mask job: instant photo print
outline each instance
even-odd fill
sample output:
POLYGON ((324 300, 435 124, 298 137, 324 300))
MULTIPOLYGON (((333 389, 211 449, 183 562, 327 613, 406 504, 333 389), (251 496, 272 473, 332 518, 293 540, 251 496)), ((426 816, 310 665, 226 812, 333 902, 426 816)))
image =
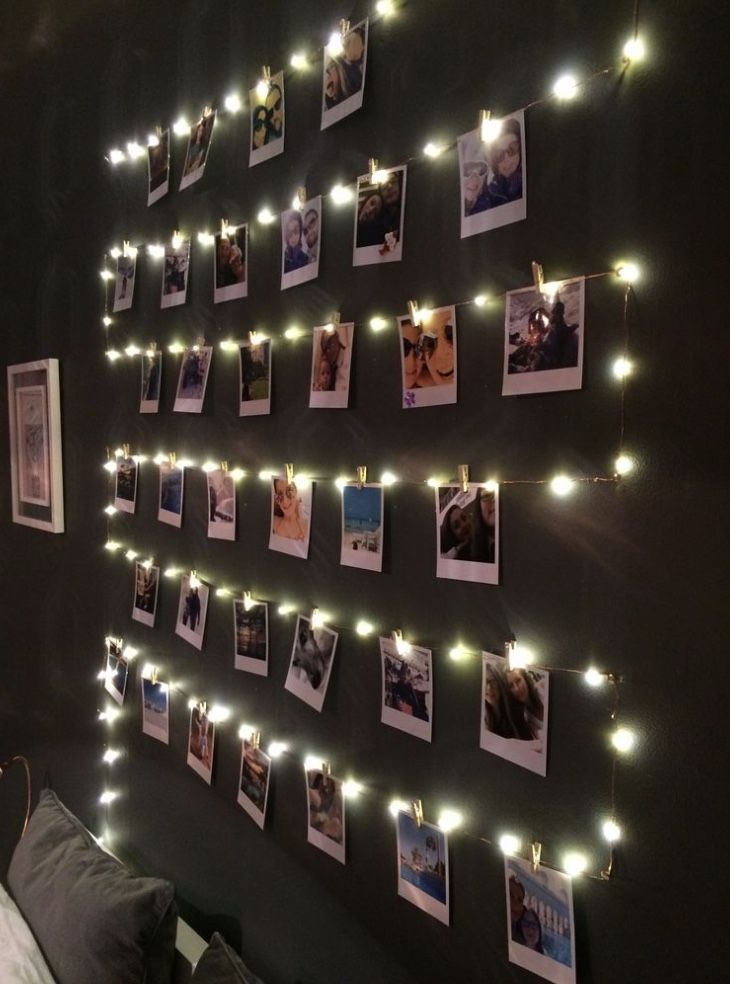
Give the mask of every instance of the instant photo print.
POLYGON ((116 458, 116 473, 114 505, 118 510, 129 513, 135 513, 138 471, 138 462, 132 457, 123 455, 116 458))
POLYGON ((308 806, 308 842, 312 844, 341 863, 345 865, 345 798, 343 792, 343 782, 321 769, 305 770, 307 786, 308 806))
POLYGON ((296 208, 287 209, 281 213, 281 238, 282 260, 281 286, 282 290, 313 280, 318 276, 321 241, 321 228, 322 202, 321 195, 302 203, 296 208))
POLYGON ((547 766, 549 693, 549 675, 547 671, 530 666, 511 669, 505 656, 482 652, 482 667, 480 748, 545 777, 547 766))
POLYGON ((104 682, 104 690, 120 705, 124 704, 128 675, 128 661, 123 654, 121 643, 111 639, 107 640, 107 653, 104 682))
POLYGON ((328 685, 338 637, 337 633, 325 626, 312 629, 310 619, 299 614, 297 621, 290 664, 284 688, 321 713, 328 685))
POLYGON ((382 691, 381 722, 430 743, 432 734, 433 701, 432 651, 412 644, 408 654, 399 654, 392 638, 379 637, 382 674, 382 691))
POLYGON ((159 413, 162 366, 162 351, 155 348, 143 353, 140 358, 141 364, 141 380, 140 413, 159 413))
POLYGON ((368 38, 368 23, 366 19, 348 30, 341 38, 340 50, 330 51, 329 45, 324 48, 323 77, 323 96, 321 129, 325 129, 359 109, 362 105, 366 70, 368 38))
POLYGON ((264 339, 255 343, 247 342, 239 345, 239 416, 251 416, 268 415, 271 411, 271 339, 264 339))
POLYGON ((113 307, 114 313, 131 308, 133 300, 136 269, 136 250, 134 254, 123 254, 117 257, 117 266, 113 307))
POLYGON ((298 485, 293 481, 289 482, 284 476, 276 476, 271 478, 272 484, 272 504, 269 549, 306 559, 308 553, 311 528, 311 514, 313 483, 309 482, 298 485))
POLYGON ((249 93, 250 119, 250 147, 249 166, 252 167, 282 153, 284 149, 285 121, 284 73, 280 71, 267 80, 261 80, 249 93))
POLYGON ((419 825, 409 812, 401 811, 397 816, 398 895, 448 926, 450 921, 449 904, 449 876, 448 843, 446 833, 437 826, 424 822, 419 825))
POLYGON ((265 824, 271 767, 271 758, 249 739, 242 740, 241 761, 237 802, 262 830, 265 824))
POLYGON ((134 620, 150 627, 154 626, 158 596, 160 572, 160 568, 152 564, 136 561, 135 566, 133 604, 132 616, 134 620))
POLYGON ((248 296, 248 224, 242 224, 236 227, 230 227, 217 233, 214 238, 214 304, 248 296))
POLYGON ((398 317, 402 386, 402 407, 407 410, 416 407, 452 404, 457 402, 457 347, 455 309, 453 305, 422 313, 420 325, 414 325, 410 316, 398 317))
POLYGON ((196 346, 185 349, 182 358, 176 396, 173 411, 178 412, 201 413, 203 406, 213 351, 212 346, 196 346))
POLYGON ((184 467, 174 465, 167 461, 162 461, 159 466, 160 481, 159 486, 159 497, 158 520, 179 528, 182 524, 184 488, 184 467))
POLYGON ((148 167, 148 207, 169 193, 170 165, 170 133, 169 128, 160 132, 157 138, 157 142, 148 147, 147 153, 148 167))
POLYGON ((365 483, 361 486, 357 483, 349 483, 342 488, 342 527, 340 564, 376 572, 382 572, 383 540, 384 486, 378 483, 365 483))
POLYGON ((213 111, 203 117, 191 127, 186 156, 183 172, 179 188, 182 190, 202 178, 209 153, 213 129, 217 114, 213 111))
POLYGON ((234 668, 262 676, 268 676, 268 604, 264 602, 233 599, 234 632, 234 668))
POLYGON ((208 497, 208 537, 218 539, 234 541, 236 532, 236 493, 234 479, 227 469, 215 469, 206 473, 208 497))
POLYGON ((313 333, 310 394, 309 408, 347 408, 348 404, 354 333, 354 323, 341 323, 336 326, 330 325, 315 327, 313 333))
POLYGON ((358 178, 355 214, 353 265, 357 266, 398 261, 402 259, 407 167, 404 165, 379 172, 377 182, 369 174, 358 178))
POLYGON ((188 746, 187 763, 207 784, 211 785, 215 735, 215 723, 211 720, 205 703, 200 703, 191 708, 188 746))
POLYGON ((482 484, 468 483, 466 492, 460 484, 440 485, 435 490, 437 577, 487 584, 499 584, 499 502, 498 487, 486 487, 482 484))
POLYGON ((197 583, 191 583, 192 579, 190 575, 186 574, 181 577, 181 581, 176 628, 175 633, 199 650, 202 650, 209 596, 209 586, 196 578, 197 583))
POLYGON ((461 239, 497 228, 526 218, 526 170, 524 113, 520 111, 504 116, 498 131, 487 142, 483 141, 480 128, 463 135, 457 140, 460 173, 461 209, 461 239))
POLYGON ((191 245, 189 239, 184 241, 178 246, 167 245, 162 267, 162 281, 161 304, 162 309, 185 304, 186 300, 191 245))
POLYGON ((169 688, 168 684, 143 676, 141 681, 142 685, 142 709, 143 733, 165 744, 169 744, 169 688))

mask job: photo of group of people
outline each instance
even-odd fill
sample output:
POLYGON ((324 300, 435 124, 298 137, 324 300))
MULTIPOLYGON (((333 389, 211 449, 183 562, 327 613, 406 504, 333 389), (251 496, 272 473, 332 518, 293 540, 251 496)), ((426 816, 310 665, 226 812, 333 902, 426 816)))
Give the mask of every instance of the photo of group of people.
POLYGON ((218 539, 235 540, 236 526, 236 508, 235 485, 232 475, 225 469, 220 468, 207 472, 208 510, 208 537, 218 539))
POLYGON ((188 746, 187 764, 202 778, 210 785, 212 778, 212 768, 215 738, 215 724, 210 718, 206 702, 201 702, 194 705, 191 709, 188 746))
POLYGON ((265 339, 256 343, 250 342, 242 343, 239 348, 239 383, 240 389, 239 416, 248 416, 269 415, 271 408, 271 339, 265 339))
POLYGON ((308 841, 343 864, 345 863, 345 799, 343 793, 343 782, 321 769, 306 770, 308 802, 308 841))
POLYGON ((203 175, 210 147, 216 116, 215 111, 211 111, 191 127, 184 167, 180 185, 180 191, 199 180, 203 175))
POLYGON ((383 518, 384 486, 378 483, 365 483, 361 486, 357 483, 349 483, 342 488, 342 533, 340 557, 341 565, 377 572, 382 571, 383 548, 383 518))
POLYGON ((114 505, 118 510, 129 513, 135 513, 138 470, 137 460, 130 456, 122 455, 116 458, 116 476, 114 505))
POLYGON ((321 713, 327 690, 338 637, 337 633, 325 626, 311 627, 311 620, 299 614, 297 620, 290 664, 284 688, 321 713))
POLYGON ((158 594, 160 568, 151 563, 135 561, 134 590, 132 619, 151 627, 154 626, 158 594))
POLYGON ((156 142, 149 146, 147 150, 148 172, 148 207, 164 196, 169 192, 170 162, 170 132, 169 128, 159 131, 156 142))
POLYGON ((539 865, 536 869, 524 860, 512 857, 505 857, 505 880, 508 926, 508 949, 510 962, 528 970, 545 980, 558 984, 576 984, 572 886, 570 877, 560 872, 539 865))
POLYGON ((286 210, 281 213, 281 237, 282 259, 281 290, 315 279, 318 275, 321 241, 321 195, 310 200, 303 203, 298 207, 286 210))
POLYGON ((412 644, 408 653, 399 653, 393 638, 379 637, 382 672, 382 701, 381 722, 424 740, 431 742, 433 709, 432 651, 412 644))
POLYGON ((212 346, 196 345, 185 349, 182 358, 176 395, 173 410, 179 412, 201 413, 203 405, 213 351, 212 346))
POLYGON ((505 656, 482 652, 482 690, 480 744, 481 748, 540 775, 545 776, 547 764, 549 689, 549 674, 544 670, 533 667, 510 667, 505 656))
POLYGON ((169 745, 169 688, 167 684, 142 676, 142 708, 143 733, 169 745))
POLYGON ((141 358, 141 380, 140 413, 157 413, 159 409, 162 365, 162 351, 155 348, 142 353, 141 358))
POLYGON ((466 492, 461 484, 439 485, 435 490, 437 553, 437 577, 491 584, 499 584, 499 510, 498 491, 477 483, 467 483, 466 492))
POLYGON ((410 316, 398 317, 402 384, 402 407, 406 408, 457 403, 457 355, 455 306, 448 306, 421 313, 420 325, 414 325, 410 316))
POLYGON ((233 299, 246 297, 248 292, 247 270, 248 240, 248 224, 244 223, 237 226, 227 228, 225 232, 221 230, 214 236, 214 303, 226 302, 233 299))
POLYGON ((313 482, 300 483, 300 487, 293 481, 289 481, 283 476, 272 477, 272 498, 269 549, 274 550, 305 559, 308 555, 313 482))
POLYGON ((526 218, 526 172, 524 126, 524 113, 520 111, 509 116, 496 125, 490 139, 484 142, 481 128, 463 135, 457 140, 461 185, 461 238, 484 232, 526 218))
POLYGON ((207 614, 209 595, 209 586, 188 574, 184 574, 181 578, 181 582, 176 627, 176 633, 200 651, 202 646, 207 614))
POLYGON ((400 811, 397 816, 398 895, 399 895, 448 926, 450 921, 449 906, 449 868, 447 835, 440 828, 424 821, 419 824, 410 812, 400 811))
POLYGON ((178 246, 166 245, 163 263, 162 280, 161 309, 183 305, 186 301, 187 286, 190 258, 190 240, 186 239, 178 246))
POLYGON ((355 218, 353 265, 358 266, 386 262, 398 261, 402 259, 404 214, 406 185, 406 165, 379 172, 376 180, 368 174, 358 178, 355 218))
POLYGON ((268 676, 268 604, 265 602, 234 599, 233 604, 234 630, 234 668, 263 676, 268 676))
POLYGON ((366 69, 368 38, 368 21, 364 20, 353 27, 345 31, 341 39, 341 52, 335 53, 326 48, 323 66, 323 95, 321 129, 325 129, 360 108, 362 104, 366 69))
POLYGON ((504 366, 502 395, 581 389, 582 383, 585 278, 576 278, 546 286, 538 293, 533 286, 508 292, 506 296, 505 315, 504 366))
POLYGON ((162 461, 159 466, 159 497, 158 520, 179 528, 182 524, 182 520, 184 489, 184 468, 173 464, 169 461, 162 461))
POLYGON ((241 762, 237 802, 262 830, 264 828, 271 770, 271 758, 249 739, 242 739, 241 762))
POLYGON ((125 695, 128 675, 128 662, 123 653, 123 640, 107 636, 106 643, 106 655, 104 679, 104 689, 119 705, 123 704, 125 695))
POLYGON ((354 323, 340 323, 335 328, 332 324, 313 328, 311 382, 309 408, 347 408, 348 404, 354 330, 354 323))
POLYGON ((250 118, 250 150, 249 163, 251 167, 284 152, 285 111, 284 100, 284 73, 280 71, 268 79, 268 84, 261 82, 249 92, 250 118))
POLYGON ((133 256, 123 253, 117 257, 117 266, 113 307, 114 313, 131 308, 133 299, 136 269, 136 252, 133 256))

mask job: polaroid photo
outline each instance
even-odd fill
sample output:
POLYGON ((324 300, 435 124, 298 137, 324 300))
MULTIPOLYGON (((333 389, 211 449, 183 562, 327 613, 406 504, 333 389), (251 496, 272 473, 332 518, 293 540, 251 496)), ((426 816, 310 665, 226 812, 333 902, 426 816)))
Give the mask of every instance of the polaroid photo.
POLYGON ((143 733, 169 745, 169 688, 168 684, 142 676, 142 687, 143 733))
POLYGON ((432 651, 412 644, 408 654, 400 655, 393 640, 389 638, 379 637, 382 671, 382 701, 381 722, 426 741, 430 742, 432 734, 433 701, 432 651))
POLYGON ((382 180, 374 184, 368 174, 358 178, 354 231, 353 265, 358 266, 402 260, 406 183, 406 165, 381 171, 382 180))
POLYGON ((159 566, 137 561, 135 565, 135 574, 132 619, 150 627, 154 626, 158 598, 160 571, 159 566))
POLYGON ((237 802, 262 830, 264 828, 271 770, 271 758, 245 738, 242 743, 240 775, 237 802))
POLYGON ((284 476, 274 476, 272 480, 272 501, 269 549, 306 559, 308 554, 311 524, 313 482, 300 483, 299 487, 293 482, 288 482, 284 476))
POLYGON ((513 857, 505 857, 505 882, 507 913, 509 961, 554 984, 576 984, 575 947, 572 884, 570 876, 540 865, 535 872, 529 862, 513 857))
POLYGON ((342 530, 340 564, 376 572, 382 572, 383 544, 384 486, 378 483, 364 483, 361 488, 357 483, 348 483, 342 490, 342 530))
POLYGON ((345 865, 345 800, 342 780, 326 774, 320 769, 305 770, 308 801, 308 841, 341 863, 345 865))
POLYGON ((368 20, 366 19, 350 29, 341 40, 341 50, 337 53, 331 53, 326 45, 324 51, 323 74, 323 95, 321 129, 323 130, 359 109, 362 105, 365 80, 368 42, 368 20))
POLYGON ((487 584, 499 584, 499 500, 498 489, 487 489, 483 484, 469 483, 465 493, 460 484, 440 485, 435 490, 435 496, 437 577, 487 584))
POLYGON ((15 415, 17 442, 18 500, 26 505, 51 508, 51 472, 47 391, 45 385, 31 385, 29 386, 16 386, 14 391, 16 400, 15 415))
POLYGON ((254 344, 250 342, 242 343, 239 348, 239 416, 249 416, 268 415, 271 411, 271 339, 265 339, 254 344))
POLYGON ((203 406, 213 351, 213 346, 196 346, 185 349, 182 359, 173 411, 180 412, 201 413, 203 406))
POLYGON ((280 71, 271 77, 268 85, 262 81, 249 91, 250 121, 250 145, 249 168, 284 153, 285 117, 284 72, 280 71))
POLYGON ((409 812, 399 811, 397 819, 398 895, 445 924, 449 926, 449 876, 448 843, 446 833, 437 826, 424 822, 419 826, 409 812))
POLYGON ((149 146, 147 151, 148 171, 148 207, 168 193, 170 176, 170 132, 169 128, 162 131, 159 135, 158 142, 153 146, 149 146))
POLYGON ((309 618, 299 615, 297 621, 290 665, 284 688, 321 713, 328 685, 338 637, 337 633, 324 626, 312 630, 309 618))
POLYGON ((197 584, 191 586, 191 577, 188 573, 181 577, 180 593, 175 633, 199 650, 202 649, 209 596, 209 586, 196 578, 197 584))
POLYGON ((120 512, 135 513, 138 470, 138 464, 133 457, 120 456, 116 460, 116 472, 114 505, 120 512))
POLYGON ((418 407, 457 403, 457 344, 455 310, 454 305, 435 309, 422 317, 422 324, 414 326, 409 316, 398 317, 402 384, 402 408, 407 409, 418 407))
POLYGON ((216 469, 207 473, 208 507, 208 537, 233 541, 236 533, 236 493, 234 479, 230 473, 221 469, 216 469))
POLYGON ((268 606, 266 602, 254 601, 248 602, 238 599, 233 600, 234 630, 234 664, 236 669, 264 676, 268 676, 268 606))
POLYGON ((174 247, 169 243, 165 248, 165 254, 163 262, 162 279, 161 308, 167 308, 184 304, 186 301, 187 285, 190 261, 190 254, 191 244, 189 239, 183 241, 180 246, 174 247))
POLYGON ((341 323, 335 328, 329 325, 313 328, 311 379, 309 408, 347 408, 348 404, 354 333, 354 323, 341 323))
POLYGON ((104 689, 118 704, 123 705, 128 677, 128 660, 124 657, 121 640, 107 638, 107 651, 104 682, 104 689))
POLYGON ((184 468, 163 461, 159 466, 160 481, 159 488, 159 497, 158 520, 179 528, 182 524, 184 486, 184 468))
POLYGON ((204 116, 195 124, 191 127, 185 162, 179 190, 186 188, 200 179, 203 175, 209 152, 216 115, 216 111, 211 111, 208 115, 204 116))
POLYGON ((214 262, 214 304, 248 296, 247 272, 248 268, 248 224, 242 224, 235 227, 229 227, 225 234, 221 230, 215 235, 214 262))
POLYGON ((162 350, 151 349, 141 355, 141 380, 140 413, 159 413, 162 364, 162 350))
POLYGON ((117 268, 115 282, 115 288, 113 304, 113 312, 117 312, 131 308, 133 302, 136 268, 136 254, 134 255, 121 255, 117 257, 117 268))
POLYGON ((582 385, 585 277, 545 285, 539 295, 533 287, 508 292, 506 296, 505 316, 504 361, 502 395, 551 392, 580 389, 582 385))
POLYGON ((212 768, 215 738, 215 723, 210 720, 207 709, 207 705, 203 702, 194 706, 191 711, 187 759, 187 764, 210 786, 212 778, 212 768))
POLYGON ((457 139, 460 178, 461 208, 461 239, 522 220, 526 219, 526 169, 524 112, 518 111, 505 117, 501 122, 501 130, 488 143, 482 142, 480 129, 465 134, 457 139))
POLYGON ((313 280, 318 276, 321 232, 321 218, 322 212, 321 195, 302 204, 299 208, 291 208, 281 213, 281 243, 282 257, 281 290, 313 280))
POLYGON ((482 686, 480 748, 544 777, 547 767, 549 692, 549 675, 547 671, 533 667, 509 669, 508 660, 503 656, 482 651, 482 686))

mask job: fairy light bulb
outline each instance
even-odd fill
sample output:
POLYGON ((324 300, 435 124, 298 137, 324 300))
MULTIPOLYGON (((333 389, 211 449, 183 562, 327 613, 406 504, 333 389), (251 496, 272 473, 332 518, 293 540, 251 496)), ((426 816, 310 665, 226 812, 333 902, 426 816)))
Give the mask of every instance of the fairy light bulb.
POLYGON ((635 463, 633 459, 628 455, 622 454, 616 458, 614 465, 616 474, 622 476, 629 474, 633 470, 635 463))
POLYGON ((564 855, 563 862, 563 868, 566 874, 573 878, 583 873, 587 869, 588 863, 585 855, 578 852, 570 852, 564 855))
POLYGON ((214 236, 210 232, 206 231, 199 231, 197 235, 197 240, 199 244, 205 246, 209 246, 213 244, 214 240, 214 236))
POLYGON ((220 346, 221 350, 230 352, 235 351, 239 348, 237 342, 232 339, 225 339, 220 342, 220 346))
POLYGON ((121 751, 112 748, 106 750, 103 756, 103 762, 107 764, 112 764, 122 755, 121 751))
POLYGON ((423 151, 424 155, 432 159, 439 157, 443 153, 444 147, 435 143, 430 141, 424 146, 423 151))
MULTIPOLYGON (((104 511, 108 516, 112 516, 118 511, 116 507, 111 504, 105 507, 104 511)), ((111 471, 117 470, 116 469, 115 463, 112 461, 106 464, 113 466, 107 470, 111 471)))
POLYGON ((387 327, 388 322, 384 317, 376 316, 371 318, 369 323, 370 327, 374 332, 378 332, 382 330, 387 327))
POLYGON ((122 162, 126 159, 123 151, 118 148, 110 149, 109 155, 109 159, 112 165, 116 165, 122 162))
POLYGON ((182 237, 179 232, 175 232, 171 238, 171 244, 173 249, 178 250, 182 245, 183 241, 182 237))
POLYGON ((491 143, 501 134, 503 125, 501 120, 489 117, 483 120, 481 124, 481 139, 483 143, 491 143))
POLYGON ((303 329, 293 325, 287 328, 284 333, 284 337, 288 340, 295 340, 301 337, 304 333, 303 329))
POLYGON ((631 285, 639 279, 640 273, 638 266, 634 263, 628 262, 618 266, 616 272, 619 278, 631 285))
POLYGON ((365 637, 369 635, 373 632, 374 626, 369 622, 365 620, 359 620, 356 625, 355 629, 357 634, 362 637, 365 637))
POLYGON ((483 294, 479 294, 474 297, 473 301, 476 306, 481 308, 487 305, 488 299, 487 295, 483 294))
POLYGON ((122 255, 122 251, 117 247, 115 247, 110 250, 109 255, 114 259, 118 259, 122 255))
POLYGON ((353 200, 354 195, 353 191, 348 187, 341 184, 336 184, 332 189, 330 194, 334 203, 338 205, 343 205, 348 203, 353 200))
POLYGON ((381 479, 380 479, 382 484, 387 486, 391 486, 397 482, 397 476, 393 473, 389 471, 382 472, 381 479))
POLYGON ((173 125, 173 132, 178 136, 183 136, 188 134, 190 130, 190 125, 185 117, 182 116, 177 119, 173 125))
POLYGON ((120 549, 121 545, 119 542, 112 540, 107 540, 104 546, 106 550, 113 553, 120 549))
POLYGON ((598 669, 591 667, 584 673, 584 679, 587 685, 596 688, 602 686, 606 681, 605 674, 600 672, 598 669))
POLYGON ((301 52, 294 52, 290 59, 290 66, 296 70, 300 70, 306 67, 307 63, 307 57, 301 52))
POLYGON ((147 137, 147 148, 153 148, 159 146, 160 138, 155 134, 150 133, 147 137))
POLYGON ((574 480, 563 474, 553 477, 550 483, 550 488, 553 493, 554 494, 560 497, 566 496, 573 491, 575 484, 574 480))
POLYGON ((246 473, 242 468, 236 467, 229 472, 230 476, 233 480, 235 482, 239 481, 245 477, 246 473))
POLYGON ((393 0, 378 0, 375 6, 376 12, 382 16, 386 17, 393 14, 395 9, 393 0))
POLYGON ((398 636, 395 641, 396 650, 399 656, 407 656, 411 651, 411 644, 406 640, 399 636, 398 636))
POLYGON ((450 808, 446 808, 440 812, 437 824, 443 831, 447 833, 458 828, 463 822, 463 815, 458 811, 450 808))
POLYGON ((168 351, 172 354, 180 354, 184 351, 184 347, 181 343, 176 341, 172 343, 168 346, 168 351))
POLYGON ((274 213, 267 207, 264 207, 258 211, 257 217, 258 223, 266 225, 271 224, 275 219, 274 213))
POLYGON ((104 268, 100 273, 101 278, 105 281, 109 281, 109 280, 113 279, 114 275, 111 270, 104 268))
POLYGON ((242 108, 242 103, 238 93, 230 93, 225 97, 224 106, 227 111, 231 113, 238 113, 242 108))
POLYGON ((534 656, 530 649, 523 646, 514 645, 510 647, 508 655, 508 663, 510 669, 518 669, 525 668, 534 662, 534 656))
POLYGON ((228 588, 224 587, 220 587, 216 589, 216 597, 230 597, 232 593, 228 588))
POLYGON ((452 661, 457 662, 461 661, 467 656, 467 651, 463 645, 458 644, 449 650, 449 657, 452 661))
POLYGON ((138 346, 131 342, 125 349, 125 354, 129 357, 134 357, 141 354, 141 350, 138 346))
POLYGON ((217 704, 210 709, 209 716, 210 721, 214 723, 220 723, 224 722, 230 718, 231 712, 229 707, 217 704))
POLYGON ((323 757, 312 754, 308 754, 305 758, 304 764, 306 771, 319 770, 323 767, 323 757))
POLYGON ((102 324, 106 327, 107 327, 111 326, 112 322, 112 318, 110 316, 106 315, 102 318, 102 324))
POLYGON ((576 96, 578 89, 578 83, 575 77, 570 74, 565 74, 557 79, 553 87, 553 93, 556 98, 563 100, 570 100, 576 96))
POLYGON ((499 485, 498 481, 494 479, 490 479, 485 482, 483 487, 487 491, 492 493, 496 493, 499 489, 499 485))
POLYGON ((611 735, 611 743, 615 750, 621 754, 626 754, 634 748, 636 741, 636 736, 634 732, 626 728, 619 728, 611 735))
POLYGON ((507 833, 501 836, 498 842, 500 849, 505 855, 510 856, 516 855, 520 851, 521 845, 521 840, 515 835, 507 833))
POLYGON ((145 150, 137 141, 127 142, 127 153, 132 161, 144 155, 145 150))
POLYGON ((267 754, 273 759, 280 758, 286 751, 287 753, 289 747, 287 743, 280 741, 273 741, 268 745, 267 754))
POLYGON ((426 485, 431 488, 438 488, 441 483, 437 477, 431 476, 426 481, 426 485))
POLYGON ((347 779, 342 786, 342 792, 344 797, 348 799, 355 799, 363 792, 364 788, 362 784, 353 779, 347 779))
POLYGON ((631 61, 642 61, 646 54, 646 50, 645 45, 642 39, 637 36, 628 40, 623 47, 623 55, 626 60, 631 61))
POLYGON ((216 470, 218 466, 215 462, 208 460, 202 465, 202 469, 205 473, 209 473, 216 470))
POLYGON ((344 49, 342 41, 342 35, 338 32, 333 32, 330 37, 326 47, 327 53, 334 57, 335 57, 343 53, 344 49))
POLYGON ((605 839, 610 843, 614 843, 621 839, 622 832, 621 828, 613 818, 610 818, 605 821, 602 826, 602 833, 605 839))
POLYGON ((259 102, 264 102, 269 92, 269 82, 265 78, 261 78, 257 83, 255 89, 259 102))
POLYGON ((155 258, 160 258, 164 257, 165 253, 165 249, 163 245, 159 244, 151 244, 147 246, 147 253, 150 257, 155 258))
POLYGON ((238 733, 238 737, 242 740, 249 740, 255 732, 256 730, 252 725, 246 724, 242 724, 239 728, 238 733))
POLYGON ((390 815, 395 818, 401 812, 409 812, 410 806, 404 800, 396 799, 391 800, 388 808, 390 815))
POLYGON ((106 356, 110 362, 114 362, 118 360, 122 357, 120 352, 114 349, 110 349, 106 351, 106 356))
POLYGON ((613 374, 617 379, 622 380, 629 376, 633 370, 633 365, 628 358, 622 356, 616 359, 613 364, 612 369, 613 374))
POLYGON ((138 552, 132 549, 128 549, 125 554, 125 558, 130 561, 134 560, 138 556, 138 552))
POLYGON ((103 792, 99 798, 99 802, 103 805, 107 805, 114 801, 119 794, 111 790, 107 790, 103 792))
POLYGON ((292 605, 285 603, 278 606, 278 614, 285 616, 292 613, 294 611, 294 607, 292 605))

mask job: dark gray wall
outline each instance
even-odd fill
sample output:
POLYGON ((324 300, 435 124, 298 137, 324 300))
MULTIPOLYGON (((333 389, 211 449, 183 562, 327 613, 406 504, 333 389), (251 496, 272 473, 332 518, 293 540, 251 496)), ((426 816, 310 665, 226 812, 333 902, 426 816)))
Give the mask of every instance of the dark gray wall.
MULTIPOLYGON (((581 670, 592 660, 623 675, 622 719, 640 732, 637 755, 617 772, 617 810, 627 830, 611 883, 583 879, 574 886, 579 979, 586 982, 718 980, 725 970, 718 902, 729 872, 720 834, 728 806, 722 710, 728 695, 722 630, 728 550, 724 227, 725 133, 717 122, 727 91, 720 41, 729 28, 725 3, 644 3, 640 22, 651 52, 647 65, 593 82, 570 106, 548 103, 527 113, 528 221, 460 242, 455 150, 433 163, 418 158, 409 169, 404 260, 395 266, 351 269, 352 212, 326 206, 320 279, 279 293, 277 231, 252 222, 262 203, 281 207, 300 183, 314 194, 365 171, 370 155, 389 165, 418 154, 426 139, 452 138, 472 127, 482 105, 506 112, 546 94, 556 73, 570 66, 583 73, 615 63, 631 28, 632 2, 409 3, 392 22, 372 24, 364 109, 326 132, 319 133, 319 67, 288 80, 286 154, 248 171, 244 118, 220 120, 204 180, 146 209, 144 165, 111 170, 102 157, 111 146, 253 82, 265 62, 275 71, 295 48, 318 44, 344 13, 357 20, 367 5, 180 2, 28 3, 0 14, 3 119, 0 280, 5 363, 55 356, 61 363, 67 533, 56 537, 11 524, 8 480, 2 495, 0 757, 22 751, 91 827, 100 828, 101 752, 109 736, 94 717, 101 700, 96 676, 106 632, 123 635, 185 689, 231 705, 235 723, 220 729, 211 790, 184 764, 188 713, 181 697, 174 701, 169 749, 139 734, 137 681, 113 740, 128 751, 113 780, 123 795, 110 814, 118 848, 144 869, 175 880, 185 914, 203 935, 220 927, 266 981, 527 981, 531 976, 507 964, 501 857, 481 841, 509 828, 543 842, 546 858, 558 860, 564 847, 582 847, 598 872, 606 857, 598 826, 610 796, 609 696, 590 692, 570 673, 552 676, 549 773, 545 780, 478 750, 479 660, 453 665, 446 652, 458 638, 474 649, 498 649, 510 635, 535 644, 547 665, 581 670), (542 260, 548 279, 602 271, 629 253, 644 267, 631 322, 631 347, 639 369, 626 394, 626 442, 641 466, 623 485, 585 485, 570 499, 558 501, 537 485, 507 486, 502 495, 502 584, 495 588, 434 579, 432 493, 416 482, 469 461, 473 474, 542 479, 561 469, 584 475, 609 474, 619 433, 619 392, 607 369, 622 344, 622 291, 610 278, 587 285, 585 386, 581 392, 507 399, 500 396, 503 309, 459 308, 459 405, 402 413, 395 333, 359 330, 349 411, 307 411, 308 344, 276 344, 273 415, 252 421, 236 417, 236 361, 216 352, 203 416, 172 415, 173 363, 168 360, 160 416, 137 415, 138 363, 105 361, 98 265, 110 243, 161 240, 175 228, 213 227, 224 217, 251 221, 250 299, 212 308, 208 259, 194 254, 189 304, 167 312, 158 308, 159 268, 142 259, 134 310, 119 318, 119 339, 223 338, 263 326, 277 336, 291 320, 318 325, 335 309, 361 324, 374 313, 400 313, 410 297, 445 304, 529 284, 531 259, 542 260), (283 691, 294 621, 272 613, 270 678, 233 671, 230 602, 212 598, 205 650, 199 654, 174 635, 176 591, 165 583, 154 630, 130 621, 131 565, 106 553, 104 448, 124 442, 153 454, 161 448, 238 462, 250 470, 290 461, 324 479, 366 462, 374 475, 389 466, 406 480, 387 496, 388 547, 382 576, 338 567, 338 492, 324 480, 316 487, 310 559, 303 562, 267 551, 267 487, 251 477, 239 489, 239 535, 235 545, 206 540, 203 476, 190 473, 181 532, 156 523, 154 466, 142 468, 137 515, 115 520, 114 536, 138 548, 269 599, 329 609, 342 637, 321 716, 283 691), (464 809, 467 829, 451 839, 452 925, 448 929, 396 897, 394 829, 384 807, 394 794, 422 798, 428 819, 446 802, 464 809), (359 639, 351 629, 360 614, 434 648, 436 722, 431 746, 379 724, 380 672, 376 641, 359 639), (311 749, 328 754, 337 773, 358 775, 370 789, 348 814, 348 864, 343 867, 307 844, 301 756, 311 749), (267 830, 261 834, 235 804, 239 756, 236 723, 251 718, 293 750, 277 767, 267 830)), ((1 788, 0 834, 3 871, 17 830, 22 784, 10 777, 1 788)), ((173 186, 180 180, 182 148, 174 141, 173 186)), ((9 461, 5 428, 1 429, 0 460, 9 461)))

